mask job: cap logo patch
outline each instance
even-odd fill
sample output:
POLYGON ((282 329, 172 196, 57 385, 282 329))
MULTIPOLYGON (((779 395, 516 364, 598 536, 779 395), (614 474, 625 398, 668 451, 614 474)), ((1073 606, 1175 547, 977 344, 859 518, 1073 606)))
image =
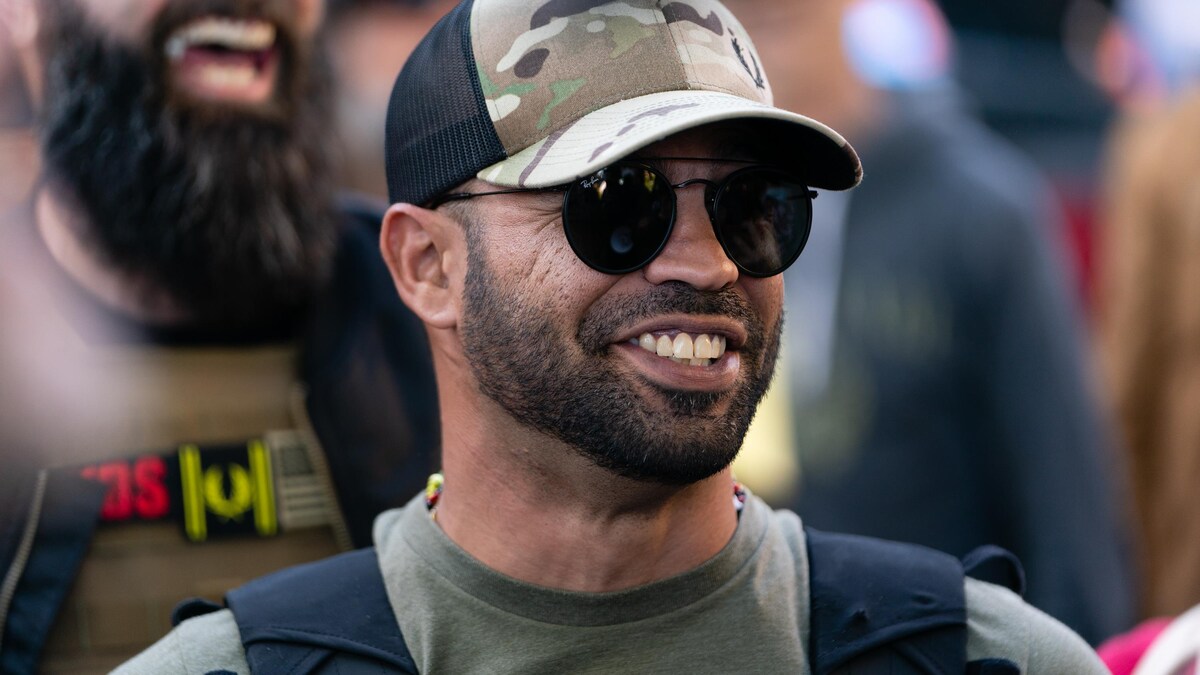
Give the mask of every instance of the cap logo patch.
POLYGON ((753 53, 749 54, 750 58, 753 63, 753 72, 751 69, 751 64, 746 62, 746 53, 741 47, 736 37, 731 37, 731 44, 737 56, 743 67, 754 83, 760 89, 765 89, 765 81, 757 59, 753 53))

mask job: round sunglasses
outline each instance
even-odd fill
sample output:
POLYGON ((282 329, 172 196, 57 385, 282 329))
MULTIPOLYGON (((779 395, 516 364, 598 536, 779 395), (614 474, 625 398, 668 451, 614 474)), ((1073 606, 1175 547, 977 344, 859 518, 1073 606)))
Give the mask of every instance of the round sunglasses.
POLYGON ((448 202, 493 195, 550 191, 563 192, 562 220, 567 240, 578 257, 590 267, 606 274, 625 274, 646 266, 664 249, 673 229, 678 211, 675 190, 698 184, 705 186, 705 203, 713 230, 726 255, 744 273, 753 277, 768 277, 781 273, 793 263, 803 249, 811 230, 812 202, 817 193, 793 175, 772 166, 738 160, 656 157, 654 161, 695 161, 748 164, 718 181, 696 178, 672 185, 660 170, 640 161, 619 161, 568 184, 543 188, 518 188, 486 192, 445 194, 429 202, 430 209, 448 202))

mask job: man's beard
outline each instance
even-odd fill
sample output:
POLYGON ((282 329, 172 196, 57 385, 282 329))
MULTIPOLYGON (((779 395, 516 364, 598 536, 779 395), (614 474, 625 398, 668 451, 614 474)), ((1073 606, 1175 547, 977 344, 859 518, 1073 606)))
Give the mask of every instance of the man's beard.
POLYGON ((42 143, 52 189, 63 189, 87 217, 79 235, 113 270, 136 281, 151 295, 163 292, 198 326, 253 327, 296 316, 325 280, 331 260, 336 226, 332 196, 330 152, 325 148, 331 127, 330 76, 321 52, 296 37, 286 3, 258 0, 174 0, 162 13, 141 50, 109 40, 71 0, 45 0, 50 9, 42 46, 48 58, 42 143), (170 92, 163 43, 170 31, 191 19, 209 14, 262 17, 278 24, 282 53, 274 102, 260 109, 186 102, 170 92))
POLYGON ((573 337, 575 345, 562 345, 560 333, 535 298, 525 298, 509 290, 491 273, 479 243, 467 224, 469 248, 462 337, 467 359, 482 391, 520 423, 562 441, 599 466, 625 477, 671 485, 685 485, 707 478, 728 466, 737 454, 757 406, 769 386, 778 353, 782 318, 769 331, 744 299, 733 291, 703 292, 677 281, 657 286, 637 297, 615 298, 597 303, 588 311, 573 337), (667 411, 649 405, 628 381, 616 375, 610 341, 617 331, 640 320, 665 313, 720 315, 736 318, 749 329, 748 341, 738 350, 745 377, 732 394, 668 390, 643 380, 644 385, 663 397, 667 411), (730 403, 723 413, 714 412, 727 395, 730 403))

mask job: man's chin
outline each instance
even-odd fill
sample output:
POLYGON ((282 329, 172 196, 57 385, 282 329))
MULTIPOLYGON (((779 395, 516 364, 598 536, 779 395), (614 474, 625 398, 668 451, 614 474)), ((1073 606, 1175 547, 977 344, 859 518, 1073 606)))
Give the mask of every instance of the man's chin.
POLYGON ((643 457, 633 462, 614 462, 611 457, 596 463, 601 467, 608 470, 621 477, 657 485, 676 486, 687 486, 709 478, 730 466, 737 453, 736 447, 732 450, 725 448, 716 449, 700 446, 693 446, 664 451, 661 447, 656 449, 658 457, 643 457))
MULTIPOLYGON (((636 432, 628 427, 598 444, 595 439, 586 447, 576 446, 578 451, 590 458, 599 466, 624 477, 667 485, 687 485, 707 478, 729 466, 739 450, 748 423, 741 423, 731 414, 684 414, 668 410, 647 415, 636 432)), ((690 402, 684 405, 697 405, 690 402)))
POLYGON ((660 390, 660 396, 669 414, 684 418, 685 423, 702 425, 706 422, 713 422, 717 421, 728 413, 731 403, 732 395, 727 392, 706 392, 667 390, 660 390))

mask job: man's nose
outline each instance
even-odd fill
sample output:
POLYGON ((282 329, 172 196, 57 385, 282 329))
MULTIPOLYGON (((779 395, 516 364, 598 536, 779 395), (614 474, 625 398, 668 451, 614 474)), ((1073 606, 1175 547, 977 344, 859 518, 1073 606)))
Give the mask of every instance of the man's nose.
POLYGON ((652 283, 659 284, 672 281, 684 282, 700 290, 717 290, 730 286, 738 280, 739 269, 728 257, 717 238, 705 205, 704 186, 698 184, 683 188, 676 188, 677 208, 675 225, 668 241, 661 253, 642 270, 645 278, 652 283))

